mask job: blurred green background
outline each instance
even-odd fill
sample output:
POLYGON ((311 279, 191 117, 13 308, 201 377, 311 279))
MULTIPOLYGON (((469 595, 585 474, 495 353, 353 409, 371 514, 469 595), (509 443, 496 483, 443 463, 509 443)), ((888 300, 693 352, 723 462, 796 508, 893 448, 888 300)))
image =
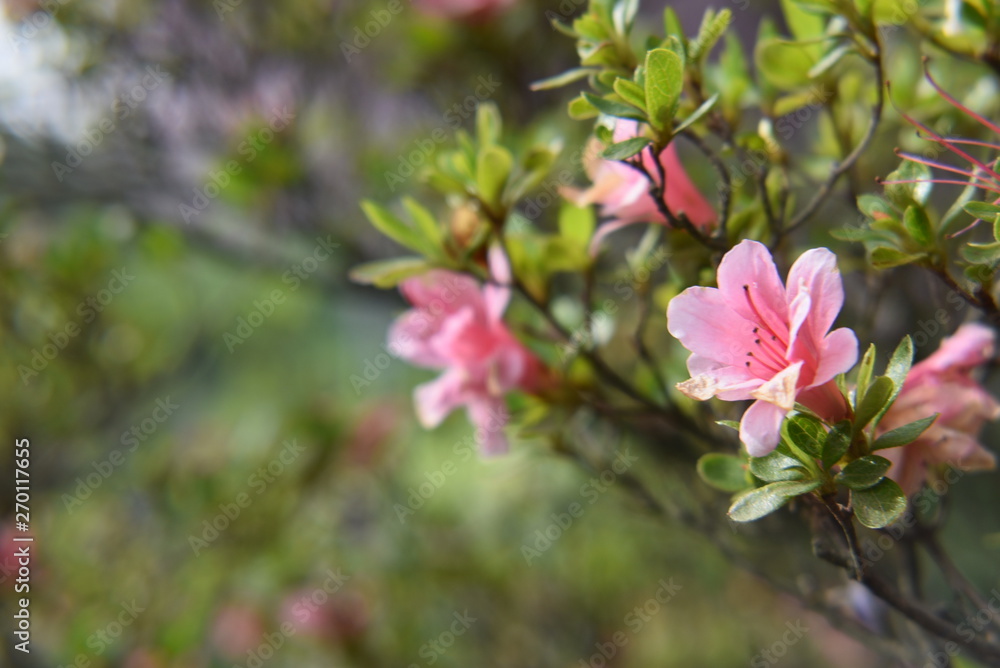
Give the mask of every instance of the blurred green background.
MULTIPOLYGON (((621 489, 595 492, 585 471, 521 441, 507 457, 482 461, 460 414, 432 433, 420 429, 411 413, 410 390, 433 375, 386 355, 385 328, 405 306, 397 294, 353 286, 345 278, 349 267, 399 251, 365 224, 356 202, 365 196, 384 201, 421 187, 405 173, 471 117, 468 101, 494 99, 518 142, 546 136, 582 141, 589 127, 565 118, 566 92, 530 93, 529 83, 574 66, 573 46, 547 23, 554 14, 568 19, 582 7, 571 2, 523 0, 495 17, 437 17, 406 0, 394 15, 385 2, 219 0, 132 2, 6 0, 0 12, 0 349, 7 371, 0 389, 0 422, 6 473, 16 437, 31 441, 32 653, 24 656, 6 636, 1 665, 153 668, 247 666, 608 666, 878 665, 863 649, 818 619, 731 567, 701 537, 654 521, 621 489), (585 510, 566 529, 554 524, 576 502, 585 510)), ((13 612, 13 478, 1 483, 4 618, 13 612)), ((733 3, 739 32, 749 36, 773 3, 733 3)), ((701 3, 673 3, 690 27, 700 20, 701 3)), ((593 438, 630 446, 626 436, 599 430, 593 438)), ((663 3, 643 9, 656 22, 663 3)))

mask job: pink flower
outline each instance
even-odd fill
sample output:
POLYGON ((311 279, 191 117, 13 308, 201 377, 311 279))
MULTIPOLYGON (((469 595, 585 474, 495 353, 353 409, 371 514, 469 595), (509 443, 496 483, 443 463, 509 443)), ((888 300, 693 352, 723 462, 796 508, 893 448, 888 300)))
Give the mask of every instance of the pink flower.
MULTIPOLYGON (((537 358, 514 337, 501 319, 510 296, 510 288, 492 284, 481 287, 472 277, 443 270, 433 270, 423 275, 404 281, 401 285, 402 293, 416 307, 405 313, 394 323, 389 336, 389 344, 394 353, 419 366, 446 370, 439 378, 417 388, 415 394, 416 411, 422 426, 434 428, 455 408, 465 405, 470 421, 483 432, 477 435, 485 454, 506 452, 507 442, 502 430, 508 419, 504 396, 514 390, 532 391, 538 383, 542 369, 537 358)), ((499 253, 491 253, 490 261, 495 281, 509 283, 509 271, 499 253)))
POLYGON ((514 5, 515 0, 416 0, 415 4, 418 9, 426 14, 453 19, 486 20, 514 5))
POLYGON ((692 378, 676 386, 687 396, 702 401, 714 396, 726 401, 756 400, 743 415, 739 436, 752 456, 764 456, 778 445, 783 417, 799 402, 830 420, 846 409, 832 379, 851 368, 857 360, 857 338, 847 327, 828 332, 843 304, 843 288, 834 254, 824 248, 808 250, 795 262, 789 273, 787 291, 767 249, 759 242, 744 240, 724 256, 718 270, 718 288, 690 287, 668 304, 668 329, 692 354, 686 363, 692 378))
POLYGON ((986 421, 1000 418, 1000 404, 972 378, 972 370, 994 357, 994 331, 980 324, 967 324, 960 327, 954 335, 943 340, 939 349, 926 359, 912 367, 900 394, 878 427, 884 432, 937 413, 939 417, 917 440, 908 445, 878 452, 894 463, 888 475, 899 483, 908 495, 917 492, 926 480, 930 468, 945 465, 967 471, 995 468, 995 456, 978 442, 977 435, 986 421))
MULTIPOLYGON (((585 155, 584 168, 593 185, 588 190, 562 189, 563 196, 577 206, 601 205, 603 215, 614 219, 602 227, 595 235, 591 245, 592 252, 596 251, 601 240, 610 233, 630 224, 644 222, 667 224, 667 219, 660 211, 653 197, 649 194, 650 182, 641 172, 619 161, 608 160, 597 157, 600 143, 595 141, 585 155)), ((716 221, 715 211, 687 175, 674 147, 672 143, 659 155, 666 179, 665 202, 674 215, 684 213, 692 224, 704 231, 708 231, 716 221)), ((613 137, 616 143, 640 135, 638 122, 618 120, 613 137)), ((649 150, 644 150, 641 155, 644 168, 659 182, 658 171, 649 150)))

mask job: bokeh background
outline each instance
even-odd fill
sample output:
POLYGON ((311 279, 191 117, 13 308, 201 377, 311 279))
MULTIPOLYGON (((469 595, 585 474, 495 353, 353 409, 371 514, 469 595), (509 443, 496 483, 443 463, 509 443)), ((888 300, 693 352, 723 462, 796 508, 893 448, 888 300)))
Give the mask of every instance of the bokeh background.
MULTIPOLYGON (((152 668, 496 666, 878 666, 861 646, 729 564, 698 535, 656 521, 622 489, 587 487, 588 473, 523 439, 503 458, 482 461, 460 414, 432 433, 421 430, 413 417, 409 391, 432 375, 391 357, 384 348, 386 327, 405 306, 397 293, 351 285, 346 272, 360 262, 397 255, 399 249, 369 228, 356 202, 363 198, 386 201, 421 189, 410 168, 459 127, 469 127, 475 101, 494 100, 515 143, 547 137, 582 143, 590 127, 565 117, 566 91, 531 93, 529 83, 574 66, 573 44, 549 26, 551 16, 571 17, 583 8, 571 0, 519 0, 499 15, 459 17, 436 15, 418 0, 372 0, 180 1, 5 0, 0 7, 0 350, 5 367, 0 397, 3 612, 6 626, 13 608, 13 439, 31 441, 32 653, 15 652, 6 634, 0 665, 152 668), (576 502, 585 510, 570 526, 552 531, 553 519, 576 502), (530 559, 525 550, 546 530, 558 538, 530 559)), ((736 12, 736 29, 749 39, 774 2, 720 3, 736 12)), ((701 2, 673 4, 691 29, 700 21, 701 2)), ((630 448, 629 436, 607 429, 592 436, 630 448)), ((642 10, 656 29, 663 2, 642 10)))

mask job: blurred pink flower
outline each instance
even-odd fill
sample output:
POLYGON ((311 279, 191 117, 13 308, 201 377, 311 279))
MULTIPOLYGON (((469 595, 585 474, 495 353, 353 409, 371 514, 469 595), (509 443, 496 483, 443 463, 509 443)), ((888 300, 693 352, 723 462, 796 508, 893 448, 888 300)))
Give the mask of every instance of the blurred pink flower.
POLYGON ((888 475, 899 483, 908 495, 919 491, 932 467, 947 465, 967 471, 995 468, 995 456, 978 442, 977 436, 985 422, 1000 417, 1000 404, 972 378, 972 371, 992 358, 994 354, 995 338, 992 330, 980 324, 964 324, 953 335, 943 340, 938 350, 926 359, 912 367, 899 396, 880 424, 880 431, 884 432, 936 413, 941 413, 936 421, 914 442, 906 446, 878 451, 894 463, 888 475))
POLYGON ((255 648, 260 644, 262 635, 265 633, 264 622, 259 612, 254 608, 246 604, 235 603, 227 605, 218 611, 213 622, 211 634, 213 644, 222 656, 230 660, 241 658, 250 650, 255 648))
POLYGON ((509 270, 501 254, 497 251, 489 253, 492 277, 502 285, 489 284, 482 287, 469 276, 443 270, 435 270, 402 282, 401 291, 415 308, 400 316, 389 331, 389 346, 393 352, 416 365, 445 370, 439 378, 416 388, 415 402, 418 418, 425 428, 434 428, 456 407, 465 406, 470 420, 483 434, 478 436, 485 454, 505 453, 508 444, 502 430, 508 419, 504 395, 515 390, 532 391, 538 384, 542 369, 536 357, 513 336, 501 318, 510 297, 509 270))
POLYGON ((512 6, 516 0, 415 0, 414 5, 420 11, 426 14, 453 19, 484 20, 492 17, 512 6))
MULTIPOLYGON (((633 223, 648 222, 667 224, 667 219, 659 210, 655 201, 649 193, 650 181, 639 171, 621 162, 598 157, 599 143, 594 140, 584 158, 584 168, 593 185, 587 190, 564 188, 561 193, 568 200, 578 206, 600 205, 604 215, 614 219, 601 227, 595 235, 590 250, 595 253, 600 243, 608 234, 633 223)), ((708 231, 716 221, 715 211, 688 176, 678 157, 675 146, 672 142, 660 155, 660 162, 663 167, 666 180, 665 201, 671 212, 675 214, 683 213, 699 230, 708 231)), ((638 122, 618 120, 613 135, 614 142, 620 142, 640 135, 638 122)), ((658 171, 649 150, 643 150, 641 156, 642 164, 659 185, 658 171)))
POLYGON ((801 255, 789 271, 787 291, 765 245, 745 239, 724 256, 718 270, 718 288, 690 287, 668 304, 668 329, 692 354, 686 362, 692 378, 676 386, 684 395, 703 401, 714 396, 726 401, 756 400, 743 415, 739 436, 753 457, 770 453, 779 442, 781 422, 797 401, 825 417, 835 418, 845 407, 832 379, 851 368, 857 360, 857 340, 850 328, 829 331, 842 306, 844 295, 835 255, 825 248, 813 249, 801 255))

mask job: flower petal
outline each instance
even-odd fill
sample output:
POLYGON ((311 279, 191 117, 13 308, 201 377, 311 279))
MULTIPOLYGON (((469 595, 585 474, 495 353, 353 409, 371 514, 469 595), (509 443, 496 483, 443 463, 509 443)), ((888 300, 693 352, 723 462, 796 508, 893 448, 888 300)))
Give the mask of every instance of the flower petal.
POLYGON ((766 455, 773 451, 780 441, 781 424, 787 412, 772 403, 758 400, 751 405, 744 414, 741 421, 739 430, 740 438, 751 456, 758 457, 766 455))
POLYGON ((450 369, 433 381, 424 384, 417 387, 414 393, 415 406, 418 419, 423 427, 429 429, 438 426, 451 411, 466 402, 466 396, 464 375, 459 369, 450 369))
POLYGON ((715 396, 726 401, 750 400, 752 391, 763 384, 763 380, 755 376, 745 367, 730 366, 693 354, 688 358, 687 365, 692 378, 676 387, 687 396, 700 400, 715 396))
POLYGON ((786 412, 794 408, 797 394, 797 382, 804 362, 799 361, 782 370, 751 392, 751 398, 774 404, 786 412))
POLYGON ((753 341, 752 324, 733 311, 726 302, 719 289, 696 286, 687 289, 672 299, 668 306, 667 315, 667 330, 692 353, 727 366, 744 366, 753 341))
POLYGON ((823 339, 819 365, 809 387, 821 386, 839 374, 847 371, 854 366, 858 358, 858 342, 855 334, 850 328, 840 328, 830 333, 823 339))
POLYGON ((756 241, 744 240, 726 253, 719 265, 717 283, 727 306, 747 320, 765 325, 775 334, 783 338, 788 334, 788 311, 785 289, 769 252, 765 246, 756 241))
POLYGON ((509 420, 506 405, 501 398, 492 400, 478 400, 469 403, 467 409, 468 417, 477 430, 476 437, 480 442, 480 451, 483 455, 492 456, 503 454, 509 450, 509 444, 504 432, 504 428, 509 420))
POLYGON ((826 335, 843 306, 844 296, 843 285, 837 264, 836 256, 826 248, 815 248, 807 251, 800 256, 790 269, 787 282, 788 299, 791 304, 801 294, 809 295, 811 302, 811 307, 806 324, 809 334, 816 342, 826 335))
POLYGON ((962 325, 953 335, 944 339, 941 343, 939 349, 925 360, 913 366, 918 375, 927 371, 943 372, 952 369, 968 369, 982 364, 991 359, 994 353, 995 336, 992 329, 977 323, 968 323, 962 325))

